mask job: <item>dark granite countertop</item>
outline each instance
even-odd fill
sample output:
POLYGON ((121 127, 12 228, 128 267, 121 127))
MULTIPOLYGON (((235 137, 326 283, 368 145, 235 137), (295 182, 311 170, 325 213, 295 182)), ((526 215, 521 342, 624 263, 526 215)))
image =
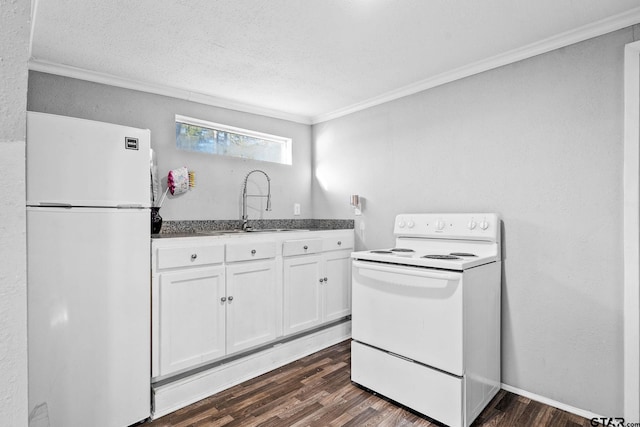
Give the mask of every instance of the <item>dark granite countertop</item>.
MULTIPOLYGON (((151 238, 169 238, 203 236, 245 234, 241 229, 241 221, 237 220, 187 220, 183 221, 164 221, 161 230, 160 234, 152 234, 151 238)), ((249 220, 249 226, 254 229, 263 230, 311 231, 329 230, 354 229, 354 220, 316 219, 277 219, 275 220, 249 220)))

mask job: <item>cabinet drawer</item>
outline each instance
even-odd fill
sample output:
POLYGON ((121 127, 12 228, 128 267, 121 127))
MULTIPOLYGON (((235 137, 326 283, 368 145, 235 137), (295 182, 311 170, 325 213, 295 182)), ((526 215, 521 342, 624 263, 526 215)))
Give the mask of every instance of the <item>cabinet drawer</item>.
POLYGON ((229 262, 242 261, 260 259, 274 258, 276 254, 276 246, 275 242, 256 242, 252 243, 247 243, 227 244, 226 253, 226 261, 229 262))
POLYGON ((309 254, 321 252, 323 247, 323 243, 322 239, 302 239, 298 240, 291 240, 283 242, 283 256, 291 256, 309 254))
POLYGON ((218 264, 224 262, 224 245, 212 245, 210 246, 193 246, 185 247, 159 248, 157 251, 157 269, 163 269, 182 267, 199 266, 211 264, 218 264))
POLYGON ((354 246, 354 238, 353 233, 342 236, 328 237, 323 238, 323 250, 328 251, 344 249, 352 249, 354 246))
POLYGON ((431 368, 427 366, 412 362, 354 341, 351 342, 351 380, 402 404, 416 411, 452 427, 463 427, 463 379, 431 368))

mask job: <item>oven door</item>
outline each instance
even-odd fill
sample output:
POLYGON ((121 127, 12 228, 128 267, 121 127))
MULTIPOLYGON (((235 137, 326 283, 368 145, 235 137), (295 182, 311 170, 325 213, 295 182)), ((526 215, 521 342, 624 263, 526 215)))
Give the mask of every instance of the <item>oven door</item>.
POLYGON ((354 260, 352 272, 352 336, 355 340, 458 376, 464 375, 463 356, 463 290, 462 283, 463 273, 416 267, 386 264, 354 260))

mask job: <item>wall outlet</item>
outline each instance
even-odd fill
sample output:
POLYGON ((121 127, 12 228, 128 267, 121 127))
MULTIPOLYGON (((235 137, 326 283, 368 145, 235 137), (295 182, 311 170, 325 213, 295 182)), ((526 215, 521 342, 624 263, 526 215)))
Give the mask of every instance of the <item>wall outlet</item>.
POLYGON ((300 205, 299 203, 295 203, 294 206, 294 215, 300 215, 301 209, 300 205))

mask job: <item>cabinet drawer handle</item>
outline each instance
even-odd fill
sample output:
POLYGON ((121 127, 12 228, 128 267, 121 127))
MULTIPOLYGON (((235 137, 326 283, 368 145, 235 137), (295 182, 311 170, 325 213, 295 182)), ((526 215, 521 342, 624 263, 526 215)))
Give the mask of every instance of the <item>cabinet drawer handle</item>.
POLYGON ((305 250, 309 249, 308 248, 308 246, 306 245, 302 248, 305 250))
POLYGON ((225 303, 224 302, 228 299, 225 297, 221 297, 221 302, 225 303))
POLYGON ((232 300, 233 302, 234 297, 233 296, 229 296, 228 298, 229 304, 232 300))
POLYGON ((328 277, 324 277, 324 282, 326 283, 328 279, 326 278, 328 277))
POLYGON ((323 280, 325 279, 321 278, 319 280, 320 283, 323 283, 323 280))
POLYGON ((196 260, 197 256, 198 255, 194 253, 194 254, 191 255, 191 259, 192 261, 196 260))
POLYGON ((254 249, 252 249, 251 252, 252 255, 255 255, 256 254, 256 250, 254 249))
POLYGON ((343 244, 341 243, 343 242, 339 241, 337 242, 338 246, 341 246, 343 244))

